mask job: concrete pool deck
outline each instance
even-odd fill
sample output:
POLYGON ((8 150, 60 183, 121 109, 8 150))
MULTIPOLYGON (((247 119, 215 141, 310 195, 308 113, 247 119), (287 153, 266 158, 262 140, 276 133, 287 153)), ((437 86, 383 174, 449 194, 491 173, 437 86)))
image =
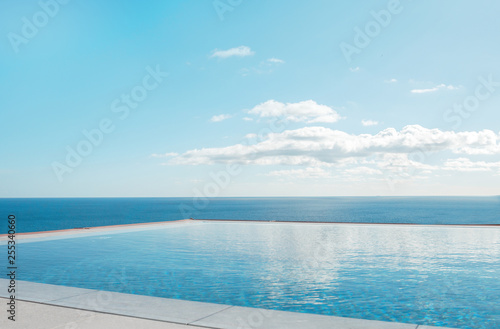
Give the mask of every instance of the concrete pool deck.
MULTIPOLYGON (((154 328, 189 329, 204 328, 227 329, 376 329, 417 329, 446 328, 420 325, 359 319, 342 317, 280 311, 164 298, 44 284, 17 280, 15 296, 16 306, 16 322, 8 320, 7 305, 9 280, 0 278, 0 299, 5 308, 0 319, 0 328, 35 328, 39 329, 52 328, 70 329, 101 328, 154 328)), ((71 236, 117 232, 129 229, 154 229, 160 226, 182 224, 190 220, 87 228, 35 233, 17 234, 16 240, 56 239, 71 236)), ((7 236, 0 237, 0 245, 6 245, 7 236)))
MULTIPOLYGON (((203 328, 187 325, 183 325, 159 321, 136 318, 95 312, 31 302, 17 301, 18 307, 21 313, 15 322, 10 321, 5 318, 0 318, 0 328, 30 329, 98 329, 107 329, 111 328, 130 329, 198 329, 203 328)), ((0 298, 0 303, 6 301, 6 299, 0 298)))

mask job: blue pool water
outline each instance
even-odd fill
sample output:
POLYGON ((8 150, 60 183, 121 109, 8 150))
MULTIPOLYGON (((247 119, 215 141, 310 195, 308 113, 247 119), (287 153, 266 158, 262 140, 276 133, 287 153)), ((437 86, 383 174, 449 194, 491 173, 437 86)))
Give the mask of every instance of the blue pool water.
POLYGON ((195 221, 179 225, 167 225, 162 229, 136 230, 113 234, 103 233, 92 236, 19 243, 19 280, 180 299, 291 311, 461 328, 482 329, 500 328, 500 227, 459 227, 396 225, 220 222, 205 222, 195 221))
POLYGON ((17 218, 17 232, 32 232, 73 228, 174 220, 187 218, 222 219, 308 221, 384 223, 449 224, 500 224, 500 197, 314 197, 307 198, 216 198, 211 200, 187 198, 82 198, 50 199, 0 199, 0 215, 5 217, 4 225, 0 220, 0 234, 7 232, 7 214, 14 214, 17 218))

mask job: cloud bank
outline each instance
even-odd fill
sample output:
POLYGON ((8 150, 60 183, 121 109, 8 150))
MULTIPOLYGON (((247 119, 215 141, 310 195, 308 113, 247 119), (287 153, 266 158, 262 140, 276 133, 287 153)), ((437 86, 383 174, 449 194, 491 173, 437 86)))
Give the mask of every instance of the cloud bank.
MULTIPOLYGON (((500 135, 490 130, 464 132, 442 131, 438 129, 430 129, 417 125, 409 125, 398 131, 393 128, 383 130, 376 134, 362 134, 356 135, 323 127, 309 127, 268 134, 263 140, 253 144, 240 144, 219 148, 206 148, 190 150, 170 159, 168 164, 195 165, 225 163, 252 164, 261 165, 285 165, 328 166, 337 164, 350 159, 366 159, 373 156, 382 155, 387 158, 393 155, 396 162, 402 159, 407 159, 407 155, 413 153, 431 153, 447 151, 457 154, 474 155, 487 155, 500 154, 500 135)), ((264 106, 253 112, 263 116, 276 116, 283 113, 290 115, 298 120, 307 120, 312 117, 302 114, 283 112, 283 107, 276 111, 264 106)))

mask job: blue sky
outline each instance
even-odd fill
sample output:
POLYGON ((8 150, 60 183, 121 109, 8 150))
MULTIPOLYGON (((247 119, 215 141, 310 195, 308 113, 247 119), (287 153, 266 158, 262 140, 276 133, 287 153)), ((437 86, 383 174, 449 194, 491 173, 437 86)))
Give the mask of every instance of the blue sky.
POLYGON ((49 0, 16 2, 0 0, 0 83, 2 87, 0 102, 0 197, 185 196, 445 195, 498 195, 500 183, 500 47, 498 40, 500 3, 493 1, 290 1, 209 0, 135 1, 77 1, 49 0))

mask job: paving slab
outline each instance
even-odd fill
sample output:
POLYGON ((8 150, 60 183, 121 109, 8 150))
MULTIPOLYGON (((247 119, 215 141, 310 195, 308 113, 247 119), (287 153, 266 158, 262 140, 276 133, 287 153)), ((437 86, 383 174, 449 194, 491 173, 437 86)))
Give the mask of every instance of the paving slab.
MULTIPOLYGON (((47 302, 59 299, 75 296, 79 296, 95 292, 95 290, 47 284, 36 283, 27 281, 17 280, 16 281, 15 295, 17 300, 33 301, 40 302, 47 302)), ((0 279, 0 297, 8 297, 7 288, 9 284, 9 280, 5 279, 0 279)))
MULTIPOLYGON (((114 328, 129 329, 201 329, 201 327, 150 320, 110 314, 106 314, 90 311, 76 309, 56 306, 32 302, 17 301, 16 322, 8 320, 6 316, 0 316, 0 328, 25 329, 106 329, 114 328)), ((7 299, 0 298, 1 305, 7 299)))
POLYGON ((190 324, 225 329, 232 329, 236 328, 245 329, 256 329, 260 328, 265 329, 305 329, 303 328, 312 329, 416 329, 418 325, 358 319, 340 317, 301 313, 268 310, 253 308, 235 306, 190 324))
POLYGON ((221 311, 232 306, 217 304, 164 298, 100 291, 94 291, 93 293, 50 301, 50 304, 116 314, 187 324, 221 311))

